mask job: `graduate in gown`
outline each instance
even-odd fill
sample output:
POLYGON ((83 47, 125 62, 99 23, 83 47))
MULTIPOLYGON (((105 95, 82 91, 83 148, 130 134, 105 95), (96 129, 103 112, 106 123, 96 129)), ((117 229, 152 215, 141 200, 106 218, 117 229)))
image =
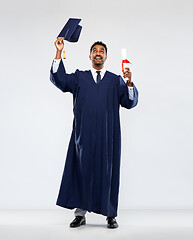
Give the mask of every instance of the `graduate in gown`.
POLYGON ((121 134, 119 110, 121 106, 127 109, 134 108, 138 102, 138 92, 136 86, 131 80, 131 72, 127 68, 123 76, 130 78, 126 83, 121 76, 105 70, 104 65, 107 58, 107 48, 105 44, 101 42, 95 42, 90 49, 90 59, 92 63, 92 70, 85 71, 77 70, 73 73, 67 74, 61 57, 61 53, 64 46, 63 37, 58 37, 55 44, 57 50, 55 59, 50 71, 50 79, 53 84, 63 92, 70 92, 73 97, 73 111, 74 115, 72 132, 69 144, 59 193, 56 204, 59 206, 70 209, 76 208, 74 221, 69 226, 76 227, 85 224, 85 215, 86 211, 104 215, 107 216, 107 227, 115 229, 118 225, 115 218, 117 214, 120 175, 121 143, 121 134))

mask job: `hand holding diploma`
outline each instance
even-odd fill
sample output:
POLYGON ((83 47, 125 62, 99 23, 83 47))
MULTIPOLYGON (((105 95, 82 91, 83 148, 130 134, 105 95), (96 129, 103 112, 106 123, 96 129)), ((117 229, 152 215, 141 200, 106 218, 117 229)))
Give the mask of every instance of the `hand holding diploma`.
POLYGON ((121 51, 122 55, 122 68, 123 76, 125 79, 128 85, 128 86, 133 87, 132 80, 131 82, 132 72, 131 74, 130 69, 131 61, 130 63, 127 59, 126 53, 126 49, 122 49, 121 51))
POLYGON ((133 85, 131 80, 132 74, 130 71, 131 70, 127 67, 126 67, 124 72, 123 75, 124 78, 128 78, 127 82, 128 86, 132 87, 133 85))

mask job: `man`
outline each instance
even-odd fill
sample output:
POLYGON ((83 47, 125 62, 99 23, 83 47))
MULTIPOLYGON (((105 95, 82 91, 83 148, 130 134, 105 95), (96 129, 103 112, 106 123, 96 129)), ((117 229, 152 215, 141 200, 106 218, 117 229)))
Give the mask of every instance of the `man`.
POLYGON ((120 167, 121 145, 121 136, 119 110, 120 105, 125 108, 130 109, 136 106, 138 102, 138 92, 134 84, 131 80, 131 73, 128 67, 124 74, 124 78, 128 77, 127 83, 119 76, 106 70, 104 64, 107 58, 107 48, 105 44, 101 42, 95 42, 91 47, 89 57, 92 63, 92 68, 88 71, 84 71, 76 70, 75 73, 67 74, 65 70, 61 56, 62 50, 64 46, 64 38, 58 37, 55 44, 57 50, 55 59, 50 72, 50 81, 63 92, 71 92, 73 95, 73 111, 74 115, 72 132, 67 154, 66 160, 59 193, 56 205, 70 209, 76 208, 75 213, 75 218, 70 225, 70 227, 77 227, 86 224, 85 215, 87 211, 92 212, 106 216, 107 224, 107 228, 117 228, 118 226, 116 219, 117 213, 119 187, 120 167))

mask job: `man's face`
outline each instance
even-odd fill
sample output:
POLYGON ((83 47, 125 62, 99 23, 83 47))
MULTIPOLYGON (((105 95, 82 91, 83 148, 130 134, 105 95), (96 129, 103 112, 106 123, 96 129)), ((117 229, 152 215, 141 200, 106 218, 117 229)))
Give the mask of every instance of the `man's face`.
POLYGON ((105 60, 106 62, 107 57, 105 49, 102 45, 95 45, 92 49, 91 53, 89 57, 92 62, 92 64, 97 66, 104 65, 105 60))

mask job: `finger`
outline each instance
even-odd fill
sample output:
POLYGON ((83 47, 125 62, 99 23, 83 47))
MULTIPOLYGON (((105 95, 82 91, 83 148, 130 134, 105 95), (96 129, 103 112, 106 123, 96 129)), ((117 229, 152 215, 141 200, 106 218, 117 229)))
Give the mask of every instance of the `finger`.
POLYGON ((131 74, 125 74, 124 77, 126 77, 131 78, 131 74))
POLYGON ((58 37, 56 41, 56 42, 60 44, 63 43, 64 37, 58 37))
POLYGON ((56 42, 60 45, 65 43, 63 41, 60 41, 56 42))
POLYGON ((57 40, 56 43, 56 44, 61 45, 65 43, 62 41, 57 40))
POLYGON ((60 41, 64 40, 64 37, 58 37, 57 40, 61 40, 60 41))

